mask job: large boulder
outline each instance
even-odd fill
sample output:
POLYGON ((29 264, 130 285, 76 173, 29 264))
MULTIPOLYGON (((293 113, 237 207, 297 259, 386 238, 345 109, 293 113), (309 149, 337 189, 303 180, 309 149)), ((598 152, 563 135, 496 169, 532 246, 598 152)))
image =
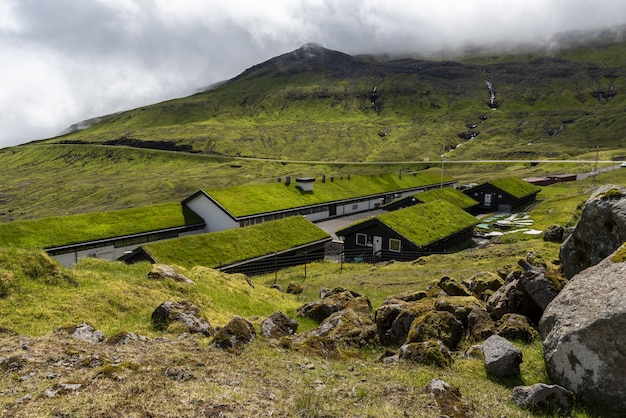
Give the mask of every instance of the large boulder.
POLYGON ((626 187, 611 185, 606 185, 599 188, 585 203, 580 219, 574 231, 563 243, 560 250, 560 258, 565 276, 569 278, 589 267, 595 265, 612 253, 626 241, 626 187))
POLYGON ((200 308, 192 302, 185 300, 177 302, 164 302, 153 311, 151 318, 155 328, 161 331, 166 330, 173 322, 179 325, 186 331, 192 333, 200 333, 207 336, 213 335, 214 330, 203 314, 200 308))
POLYGON ((429 340, 429 341, 409 343, 402 345, 399 350, 399 358, 412 361, 420 364, 431 365, 441 367, 446 367, 450 366, 454 363, 454 359, 448 348, 439 340, 429 340))
POLYGON ((613 406, 617 409, 626 410, 626 357, 623 353, 626 345, 626 293, 626 247, 623 247, 614 254, 593 267, 589 268, 574 276, 554 300, 547 307, 539 324, 539 330, 543 340, 543 348, 547 371, 553 382, 575 392, 578 398, 594 403, 599 403, 613 406))

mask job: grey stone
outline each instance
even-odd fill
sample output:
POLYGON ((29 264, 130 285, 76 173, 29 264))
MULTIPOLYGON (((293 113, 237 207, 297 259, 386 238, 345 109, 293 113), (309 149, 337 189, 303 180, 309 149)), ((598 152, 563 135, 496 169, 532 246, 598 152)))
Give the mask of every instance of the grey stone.
POLYGON ((215 335, 212 343, 214 347, 225 349, 238 349, 251 342, 256 338, 256 332, 253 326, 250 322, 243 318, 236 316, 235 315, 227 325, 219 329, 215 335))
POLYGON ((522 355, 521 351, 506 339, 497 335, 492 335, 483 342, 483 351, 485 359, 485 364, 487 372, 491 375, 501 377, 519 375, 520 371, 519 366, 522 361, 522 355))
POLYGON ((97 343, 101 342, 106 339, 106 335, 101 331, 96 329, 89 324, 85 323, 81 323, 76 325, 62 327, 57 329, 57 332, 64 332, 76 339, 87 342, 93 343, 97 343))
POLYGON ((179 323, 191 333, 200 333, 209 336, 214 334, 213 328, 203 315, 199 307, 189 301, 184 300, 179 302, 164 302, 154 310, 151 317, 154 325, 157 330, 164 330, 168 328, 173 321, 179 323))
POLYGON ((575 392, 577 398, 593 403, 609 405, 626 410, 626 357, 623 350, 626 345, 626 278, 626 262, 613 262, 610 255, 600 263, 575 275, 554 300, 548 305, 539 324, 539 330, 542 337, 544 357, 548 374, 553 382, 575 392))
POLYGON ((298 322, 279 311, 276 311, 264 320, 261 325, 261 335, 268 338, 279 338, 283 336, 294 335, 298 327, 298 322))
POLYGON ((612 253, 626 241, 626 187, 614 185, 606 185, 599 188, 585 203, 580 219, 574 231, 563 243, 560 250, 560 257, 565 277, 570 278, 581 271, 598 263, 612 253))
POLYGON ((510 313, 514 313, 526 316, 535 323, 539 320, 543 311, 533 299, 526 291, 522 282, 522 276, 526 273, 519 271, 513 271, 507 278, 504 285, 497 290, 494 294, 490 296, 487 302, 487 310, 493 318, 499 319, 506 314, 510 313))
POLYGON ((182 283, 191 284, 195 284, 192 280, 188 278, 184 275, 178 272, 173 268, 167 265, 161 264, 154 264, 151 270, 148 274, 148 278, 155 280, 167 280, 167 279, 182 283))
POLYGON ((568 415, 573 407, 574 401, 574 393, 558 385, 550 385, 538 383, 531 386, 518 386, 513 389, 511 396, 511 400, 521 407, 527 409, 537 410, 551 414, 568 415))

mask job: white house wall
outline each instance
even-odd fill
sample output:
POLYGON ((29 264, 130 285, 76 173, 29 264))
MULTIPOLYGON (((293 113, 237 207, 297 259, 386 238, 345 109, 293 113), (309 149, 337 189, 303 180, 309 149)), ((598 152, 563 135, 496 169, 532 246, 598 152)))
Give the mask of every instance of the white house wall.
POLYGON ((196 197, 190 200, 185 203, 190 209, 203 218, 206 224, 206 232, 211 232, 240 227, 239 223, 234 220, 217 205, 203 194, 198 194, 196 197))

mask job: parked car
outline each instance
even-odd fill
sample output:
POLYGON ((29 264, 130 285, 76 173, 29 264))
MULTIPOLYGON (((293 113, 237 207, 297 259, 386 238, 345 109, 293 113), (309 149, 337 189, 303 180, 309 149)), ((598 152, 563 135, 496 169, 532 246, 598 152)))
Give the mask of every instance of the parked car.
POLYGON ((620 167, 625 168, 626 168, 626 161, 624 162, 622 162, 620 166, 620 167))

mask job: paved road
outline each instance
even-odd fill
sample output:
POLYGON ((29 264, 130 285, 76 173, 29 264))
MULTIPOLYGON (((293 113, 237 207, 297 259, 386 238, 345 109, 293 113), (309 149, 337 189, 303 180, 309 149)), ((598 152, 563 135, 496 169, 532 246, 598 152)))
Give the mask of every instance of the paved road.
POLYGON ((385 211, 378 209, 376 210, 368 211, 346 216, 336 218, 316 223, 316 226, 328 233, 335 239, 338 238, 335 233, 337 230, 350 225, 355 221, 378 215, 385 211))

